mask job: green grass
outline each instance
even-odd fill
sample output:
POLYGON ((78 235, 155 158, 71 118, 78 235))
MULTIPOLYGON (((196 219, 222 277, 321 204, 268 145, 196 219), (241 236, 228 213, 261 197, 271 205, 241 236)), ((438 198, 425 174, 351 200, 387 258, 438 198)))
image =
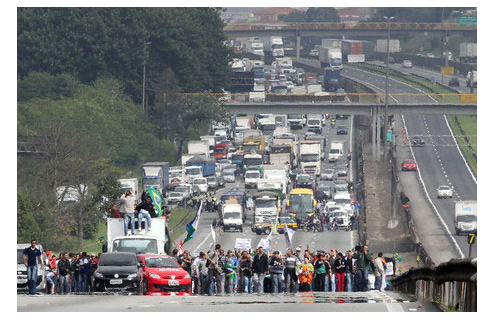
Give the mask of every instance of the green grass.
POLYGON ((168 226, 172 241, 175 242, 182 234, 186 233, 186 224, 194 218, 195 214, 194 210, 190 209, 179 208, 175 208, 171 213, 169 220, 168 226))
MULTIPOLYGON (((461 137, 456 137, 460 148, 466 158, 471 169, 475 176, 477 176, 477 162, 474 157, 465 140, 461 137)), ((469 132, 474 129, 474 133, 476 136, 476 117, 467 116, 464 118, 458 116, 461 126, 465 132, 469 136, 473 134, 469 132), (471 120, 471 118, 475 120, 471 120)), ((448 116, 448 120, 451 127, 455 135, 462 135, 456 123, 454 116, 448 116)), ((476 137, 469 137, 470 143, 476 154, 476 137)))

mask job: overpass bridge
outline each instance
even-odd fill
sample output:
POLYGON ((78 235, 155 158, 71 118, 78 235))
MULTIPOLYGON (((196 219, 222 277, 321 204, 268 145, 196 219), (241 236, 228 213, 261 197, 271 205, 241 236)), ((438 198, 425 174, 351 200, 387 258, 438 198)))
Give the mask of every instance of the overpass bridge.
MULTIPOLYGON (((222 104, 226 107, 234 114, 327 114, 372 115, 374 110, 378 108, 382 108, 385 104, 361 103, 331 102, 266 102, 262 103, 244 102, 231 102, 222 104)), ((394 114, 402 114, 406 115, 413 114, 426 114, 441 115, 445 114, 458 115, 477 115, 477 103, 389 103, 389 113, 394 114)))
POLYGON ((283 23, 237 23, 225 25, 224 32, 230 37, 267 37, 271 36, 294 37, 307 37, 311 36, 322 37, 357 36, 385 36, 389 28, 392 36, 398 36, 408 34, 422 34, 432 36, 445 36, 446 32, 452 36, 469 36, 476 35, 477 31, 477 23, 421 23, 399 22, 368 22, 346 23, 283 23))

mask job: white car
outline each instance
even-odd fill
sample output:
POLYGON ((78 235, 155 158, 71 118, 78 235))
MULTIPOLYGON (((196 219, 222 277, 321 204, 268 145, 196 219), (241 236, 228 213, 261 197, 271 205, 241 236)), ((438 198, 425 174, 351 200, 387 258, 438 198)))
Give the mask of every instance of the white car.
POLYGON ((453 194, 453 189, 450 187, 446 185, 442 185, 438 187, 437 192, 437 198, 443 198, 447 197, 452 198, 453 194))
POLYGON ((172 204, 181 203, 185 200, 185 197, 183 193, 182 192, 178 192, 172 191, 174 192, 170 192, 167 201, 168 199, 168 204, 172 204))
POLYGON ((316 49, 312 49, 309 54, 309 56, 319 56, 319 51, 316 49))
POLYGON ((405 68, 412 68, 412 62, 409 60, 404 60, 402 63, 402 67, 405 68))
POLYGON ((247 170, 245 173, 245 186, 246 188, 253 187, 257 187, 258 180, 260 179, 260 172, 257 170, 247 170))

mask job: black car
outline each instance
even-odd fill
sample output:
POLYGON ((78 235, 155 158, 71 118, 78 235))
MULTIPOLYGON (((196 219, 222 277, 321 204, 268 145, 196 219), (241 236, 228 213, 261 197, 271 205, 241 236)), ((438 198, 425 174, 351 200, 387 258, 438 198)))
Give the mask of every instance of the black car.
POLYGON ((459 87, 459 79, 456 77, 452 77, 449 82, 449 86, 459 87))
POLYGON ((416 135, 416 136, 411 137, 412 146, 425 146, 425 142, 422 136, 420 136, 416 135))
POLYGON ((314 189, 315 185, 315 182, 314 177, 308 174, 298 174, 296 177, 296 188, 307 188, 314 189))
POLYGON ((336 118, 334 119, 339 120, 346 120, 348 119, 348 115, 338 114, 336 114, 336 118))
POLYGON ((322 192, 326 199, 331 199, 333 195, 333 187, 330 185, 322 185, 320 184, 317 189, 316 194, 317 195, 321 194, 317 192, 322 192))
POLYGON ((347 126, 344 126, 342 125, 337 127, 337 135, 346 135, 348 134, 348 130, 347 126))
POLYGON ((92 276, 92 289, 97 292, 114 291, 131 292, 140 294, 142 270, 135 253, 127 252, 114 252, 110 253, 104 253, 100 256, 97 269, 95 271, 92 276))
MULTIPOLYGON (((395 63, 395 59, 393 57, 389 56, 388 60, 389 64, 393 64, 395 63)), ((387 60, 385 57, 384 63, 387 64, 387 60)))

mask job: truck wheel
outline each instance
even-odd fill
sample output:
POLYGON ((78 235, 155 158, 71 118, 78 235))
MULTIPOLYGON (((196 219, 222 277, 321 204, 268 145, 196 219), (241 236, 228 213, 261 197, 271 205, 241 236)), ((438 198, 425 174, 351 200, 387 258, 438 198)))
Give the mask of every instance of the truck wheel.
POLYGON ((460 232, 457 228, 456 231, 456 235, 460 235, 460 232))
POLYGON ((244 232, 243 231, 243 226, 240 226, 240 233, 244 232))
POLYGON ((264 234, 267 235, 269 235, 271 231, 270 228, 265 228, 264 230, 264 234))

